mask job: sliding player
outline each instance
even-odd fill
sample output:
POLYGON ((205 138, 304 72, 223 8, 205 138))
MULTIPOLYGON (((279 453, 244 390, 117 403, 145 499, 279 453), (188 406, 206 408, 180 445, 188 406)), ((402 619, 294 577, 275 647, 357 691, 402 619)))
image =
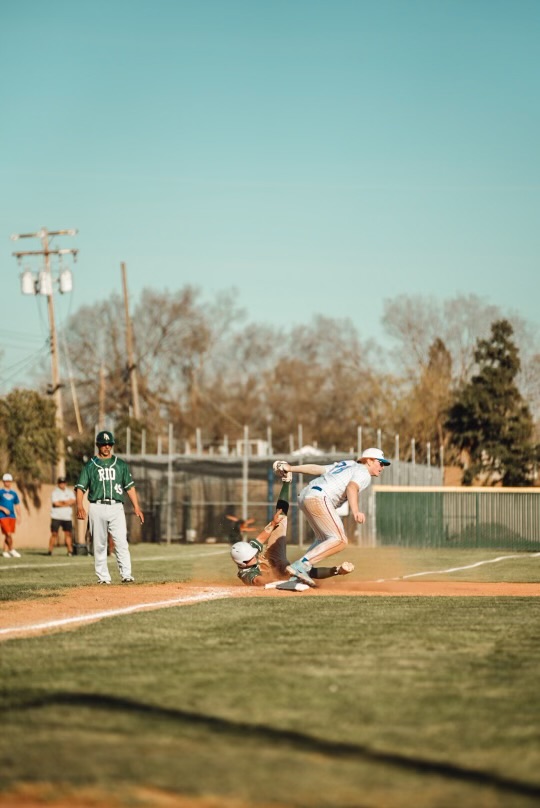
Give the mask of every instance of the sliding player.
POLYGON ((299 580, 295 573, 292 577, 288 571, 287 547, 286 538, 291 474, 282 477, 284 481, 277 501, 275 514, 272 519, 255 539, 235 543, 231 548, 231 556, 238 569, 237 577, 245 584, 294 591, 302 591, 315 586, 314 580, 347 574, 354 570, 354 564, 345 561, 338 567, 311 569, 310 584, 299 580))

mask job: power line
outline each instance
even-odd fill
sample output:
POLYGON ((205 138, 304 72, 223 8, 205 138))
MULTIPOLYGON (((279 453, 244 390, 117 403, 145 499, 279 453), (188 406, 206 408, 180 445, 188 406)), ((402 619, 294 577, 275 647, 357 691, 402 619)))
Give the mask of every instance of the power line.
POLYGON ((10 338, 17 340, 17 344, 24 342, 38 342, 42 343, 43 339, 43 335, 31 335, 25 332, 19 332, 11 330, 5 329, 0 329, 0 338, 2 345, 6 345, 6 340, 10 338))
POLYGON ((44 345, 38 352, 26 357, 11 365, 2 373, 1 380, 4 385, 19 375, 24 375, 47 356, 48 352, 48 345, 44 345), (5 373, 9 373, 9 371, 13 371, 11 374, 6 376, 5 373))

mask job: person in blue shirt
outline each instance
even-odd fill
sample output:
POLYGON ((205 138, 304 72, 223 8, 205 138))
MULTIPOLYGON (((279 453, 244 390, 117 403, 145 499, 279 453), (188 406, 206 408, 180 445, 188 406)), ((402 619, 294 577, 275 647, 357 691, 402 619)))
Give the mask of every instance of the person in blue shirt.
POLYGON ((10 473, 5 473, 2 478, 3 486, 0 490, 0 529, 4 537, 3 552, 2 554, 4 558, 20 558, 20 553, 13 546, 13 535, 15 532, 17 520, 21 521, 20 499, 16 491, 12 490, 13 477, 10 473))

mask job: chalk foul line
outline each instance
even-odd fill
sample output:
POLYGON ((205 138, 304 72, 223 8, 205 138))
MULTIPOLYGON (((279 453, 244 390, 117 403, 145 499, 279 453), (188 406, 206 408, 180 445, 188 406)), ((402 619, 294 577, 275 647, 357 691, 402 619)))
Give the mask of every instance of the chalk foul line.
POLYGON ((421 576, 443 574, 462 571, 479 567, 488 564, 498 563, 506 560, 518 558, 531 558, 540 557, 540 552, 529 554, 516 554, 501 556, 493 559, 489 559, 477 562, 473 564, 439 570, 424 571, 391 578, 383 578, 377 579, 373 582, 379 583, 404 580, 421 576))
POLYGON ((205 591, 166 600, 142 603, 116 609, 94 612, 82 615, 28 625, 24 625, 0 629, 0 636, 12 633, 25 633, 63 627, 73 624, 93 621, 105 618, 129 614, 141 610, 208 601, 230 597, 234 590, 230 588, 217 588, 205 591))

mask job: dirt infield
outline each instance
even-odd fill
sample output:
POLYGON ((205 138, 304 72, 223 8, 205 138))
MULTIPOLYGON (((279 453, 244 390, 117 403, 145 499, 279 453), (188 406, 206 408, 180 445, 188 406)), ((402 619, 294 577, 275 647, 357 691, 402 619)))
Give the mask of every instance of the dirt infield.
POLYGON ((318 588, 299 593, 267 590, 235 584, 225 587, 210 583, 132 585, 88 586, 71 589, 50 597, 0 604, 0 640, 14 637, 75 628, 82 624, 133 612, 182 605, 190 605, 203 601, 234 597, 275 597, 366 596, 465 597, 491 596, 514 597, 540 597, 540 583, 494 583, 427 581, 392 581, 372 582, 331 579, 322 582, 318 588))
MULTIPOLYGON (((174 794, 157 788, 145 787, 130 788, 124 797, 114 797, 110 793, 96 786, 77 789, 67 784, 62 785, 43 783, 37 784, 25 784, 5 794, 0 794, 0 805, 4 808, 66 808, 123 808, 127 805, 135 805, 141 808, 255 808, 254 804, 234 798, 222 797, 199 797, 174 794)), ((279 804, 273 802, 272 805, 257 801, 256 808, 280 808, 279 804)))

